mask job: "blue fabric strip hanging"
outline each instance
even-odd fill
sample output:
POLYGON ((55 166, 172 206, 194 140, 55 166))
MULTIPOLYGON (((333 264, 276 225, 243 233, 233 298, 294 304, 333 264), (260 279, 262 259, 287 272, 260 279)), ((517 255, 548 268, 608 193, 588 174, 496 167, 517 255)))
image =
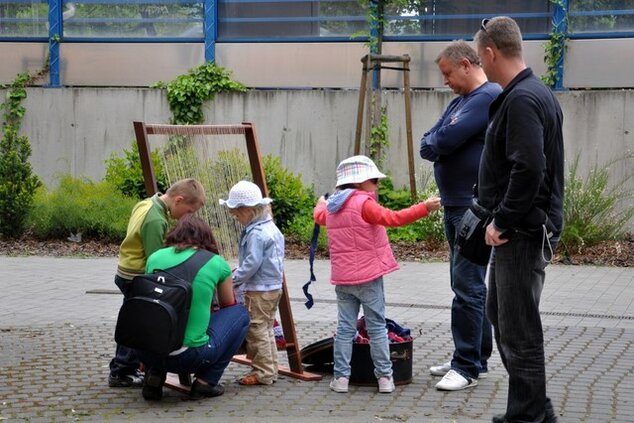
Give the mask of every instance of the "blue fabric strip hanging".
MULTIPOLYGON (((316 281, 316 278, 314 274, 314 261, 317 248, 318 241, 320 230, 320 224, 315 223, 313 230, 310 246, 309 255, 310 277, 309 281, 303 285, 302 289, 307 299, 305 303, 306 309, 311 309, 314 304, 313 296, 309 292, 309 287, 311 283, 316 281)), ((324 196, 325 199, 327 199, 329 194, 327 192, 324 196)))
POLYGON ((317 281, 316 280, 313 267, 317 244, 318 239, 320 230, 320 225, 315 223, 311 240, 310 251, 309 256, 310 274, 310 278, 308 282, 303 285, 302 289, 307 299, 305 305, 309 310, 314 305, 313 297, 308 291, 310 283, 317 281))

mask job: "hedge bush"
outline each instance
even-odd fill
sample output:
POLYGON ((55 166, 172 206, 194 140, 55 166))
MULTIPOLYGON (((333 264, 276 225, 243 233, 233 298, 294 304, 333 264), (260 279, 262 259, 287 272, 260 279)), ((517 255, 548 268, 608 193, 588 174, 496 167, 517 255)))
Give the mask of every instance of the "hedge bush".
POLYGON ((306 213, 309 209, 312 217, 312 209, 316 201, 314 192, 312 188, 304 186, 301 179, 301 174, 294 174, 286 168, 282 166, 280 158, 268 155, 263 158, 263 164, 265 172, 265 176, 270 197, 274 200, 272 204, 273 213, 277 225, 281 231, 285 232, 296 217, 306 213))
POLYGON ((36 191, 34 206, 27 219, 27 225, 31 233, 38 239, 65 239, 71 235, 82 234, 82 238, 97 239, 113 242, 120 242, 125 236, 129 217, 132 209, 138 200, 134 198, 120 194, 116 188, 107 182, 94 182, 87 178, 74 178, 69 175, 65 175, 60 178, 59 185, 55 190, 48 191, 42 186, 36 191))
MULTIPOLYGON (((442 209, 431 213, 427 217, 418 220, 408 225, 387 229, 390 241, 425 242, 434 247, 440 246, 446 239, 444 229, 443 214, 442 209)), ((412 205, 410 189, 405 187, 398 189, 394 188, 392 180, 390 176, 380 181, 379 188, 379 201, 383 206, 392 210, 400 210, 408 207, 412 205)), ((437 196, 437 187, 432 177, 422 191, 417 192, 417 201, 423 201, 432 196, 437 196)))
MULTIPOLYGON (((123 150, 123 157, 120 157, 117 153, 113 153, 105 162, 106 168, 106 173, 105 180, 114 186, 123 195, 129 197, 133 197, 140 200, 148 197, 145 187, 143 175, 137 143, 133 141, 130 150, 123 150)), ((168 187, 167 181, 158 150, 151 151, 151 159, 159 192, 164 192, 168 187)))
POLYGON ((625 183, 634 176, 634 172, 630 172, 620 181, 610 184, 610 167, 623 160, 630 161, 634 158, 634 152, 600 165, 596 162, 585 178, 581 178, 578 174, 578 169, 580 157, 578 153, 569 166, 565 182, 564 209, 564 228, 561 238, 561 243, 565 253, 569 253, 584 246, 592 246, 604 240, 621 239, 627 234, 628 226, 634 214, 634 206, 631 202, 634 194, 624 188, 625 183))
POLYGON ((32 209, 36 190, 41 184, 40 178, 34 174, 29 159, 31 152, 30 142, 27 137, 18 135, 18 130, 7 124, 0 140, 0 237, 7 238, 18 238, 24 233, 26 225, 26 216, 32 209))

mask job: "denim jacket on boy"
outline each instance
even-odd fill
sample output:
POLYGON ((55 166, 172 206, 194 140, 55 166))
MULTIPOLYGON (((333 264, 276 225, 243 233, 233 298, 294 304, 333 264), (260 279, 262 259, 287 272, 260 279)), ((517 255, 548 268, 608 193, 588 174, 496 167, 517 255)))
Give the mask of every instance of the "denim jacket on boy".
POLYGON ((254 220, 245 227, 241 233, 238 255, 239 265, 233 273, 233 279, 234 287, 238 287, 244 291, 270 291, 282 288, 283 265, 285 245, 284 237, 269 215, 254 220))

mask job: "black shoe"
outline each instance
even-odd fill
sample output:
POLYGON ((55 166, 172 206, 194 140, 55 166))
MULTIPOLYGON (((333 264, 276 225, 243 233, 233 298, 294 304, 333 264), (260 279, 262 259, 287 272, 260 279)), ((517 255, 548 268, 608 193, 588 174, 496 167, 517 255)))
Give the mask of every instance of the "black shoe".
POLYGON ((137 370, 135 373, 129 374, 110 374, 108 378, 108 383, 109 387, 139 387, 143 386, 144 380, 144 374, 137 370))
MULTIPOLYGON (((546 408, 544 420, 543 418, 542 423, 557 423, 557 418, 552 407, 548 401, 546 408)), ((492 417, 492 423, 508 423, 508 420, 506 420, 505 414, 499 414, 492 417)))
POLYGON ((192 385, 190 392, 190 397, 193 399, 200 399, 206 397, 208 398, 220 396, 224 394, 224 387, 219 384, 213 385, 209 385, 203 384, 195 380, 192 385))
POLYGON ((507 422, 505 416, 505 414, 499 414, 492 417, 492 423, 505 423, 507 422))
POLYGON ((545 412, 545 416, 543 422, 544 423, 557 423, 557 417, 555 414, 550 398, 546 398, 545 412))
POLYGON ((163 391, 163 386, 166 379, 166 372, 157 370, 150 368, 147 373, 144 382, 142 391, 142 395, 145 400, 152 401, 157 401, 162 399, 163 391))

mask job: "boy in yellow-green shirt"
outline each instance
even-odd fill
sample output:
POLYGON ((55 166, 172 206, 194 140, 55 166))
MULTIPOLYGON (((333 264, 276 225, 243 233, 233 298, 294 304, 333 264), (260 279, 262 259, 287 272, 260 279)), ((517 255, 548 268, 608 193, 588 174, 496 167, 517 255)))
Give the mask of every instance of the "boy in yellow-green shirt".
MULTIPOLYGON (((126 236, 120 247, 115 283, 124 293, 126 283, 137 275, 145 273, 146 259, 155 251, 164 247, 164 240, 169 225, 168 218, 177 219, 188 214, 195 212, 203 206, 206 198, 203 186, 197 181, 191 178, 177 181, 163 194, 158 193, 151 197, 141 201, 133 208, 128 225, 126 236)), ((139 369, 139 360, 134 350, 117 344, 115 356, 110 363, 110 372, 108 380, 109 387, 118 387, 143 386, 143 375, 139 369)))

